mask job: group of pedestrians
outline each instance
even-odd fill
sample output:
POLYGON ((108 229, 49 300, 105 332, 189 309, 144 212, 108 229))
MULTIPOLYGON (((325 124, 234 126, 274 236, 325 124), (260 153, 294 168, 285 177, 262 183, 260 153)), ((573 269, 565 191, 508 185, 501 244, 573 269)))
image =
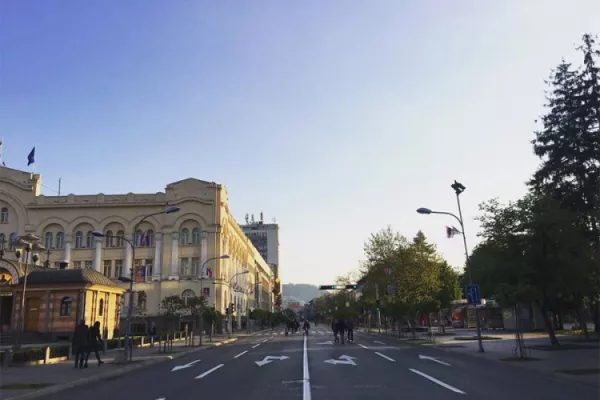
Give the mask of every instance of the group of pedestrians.
POLYGON ((105 363, 100 359, 99 351, 102 347, 102 343, 103 343, 100 331, 100 322, 96 321, 92 327, 88 327, 82 319, 74 332, 72 344, 75 357, 75 368, 83 369, 88 367, 88 360, 91 353, 94 352, 94 353, 99 365, 105 363))
POLYGON ((334 336, 335 343, 338 343, 341 339, 341 343, 344 344, 345 337, 347 336, 349 342, 354 342, 354 337, 353 333, 354 329, 354 322, 350 319, 345 320, 343 319, 337 319, 333 318, 331 326, 334 336))

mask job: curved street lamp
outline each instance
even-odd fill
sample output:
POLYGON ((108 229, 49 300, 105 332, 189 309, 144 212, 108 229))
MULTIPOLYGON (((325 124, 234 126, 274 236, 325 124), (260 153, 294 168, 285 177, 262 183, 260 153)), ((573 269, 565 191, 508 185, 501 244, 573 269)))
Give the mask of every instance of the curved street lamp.
MULTIPOLYGON (((417 213, 428 215, 429 214, 439 214, 452 216, 457 220, 461 227, 461 233, 463 238, 463 242, 465 255, 465 268, 468 275, 469 283, 471 286, 473 283, 471 269, 469 265, 469 257, 464 226, 460 201, 460 194, 463 193, 466 188, 465 186, 455 180, 451 187, 455 191, 459 213, 459 216, 449 212, 441 211, 435 211, 425 207, 417 208, 417 213)), ((479 312, 476 304, 475 306, 476 325, 479 351, 484 352, 481 336, 481 326, 479 312)))
POLYGON ((134 276, 135 256, 136 243, 137 239, 135 236, 139 226, 147 219, 158 215, 174 213, 180 211, 180 207, 169 207, 162 211, 149 214, 144 216, 140 221, 136 223, 133 229, 134 240, 127 239, 126 237, 122 236, 105 235, 103 232, 97 231, 91 233, 96 237, 111 237, 125 240, 131 247, 132 251, 129 286, 129 302, 127 314, 126 335, 126 345, 123 354, 123 361, 132 361, 133 349, 131 334, 133 307, 134 296, 133 291, 134 276))

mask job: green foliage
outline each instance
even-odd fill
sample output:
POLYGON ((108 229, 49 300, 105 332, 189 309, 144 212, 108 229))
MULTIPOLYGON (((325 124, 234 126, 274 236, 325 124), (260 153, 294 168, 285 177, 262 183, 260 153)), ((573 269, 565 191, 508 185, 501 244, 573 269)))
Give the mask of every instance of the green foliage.
POLYGON ((412 319, 421 313, 432 312, 449 305, 451 301, 460 297, 459 276, 438 254, 434 245, 428 242, 424 234, 420 230, 411 241, 394 232, 389 227, 379 232, 371 235, 365 246, 365 253, 371 261, 365 267, 363 271, 367 279, 362 291, 361 303, 367 308, 375 310, 377 290, 381 299, 382 309, 382 315, 390 317, 406 317, 412 319), (391 292, 387 291, 388 286, 392 288, 391 292), (389 274, 385 273, 388 268, 389 274))

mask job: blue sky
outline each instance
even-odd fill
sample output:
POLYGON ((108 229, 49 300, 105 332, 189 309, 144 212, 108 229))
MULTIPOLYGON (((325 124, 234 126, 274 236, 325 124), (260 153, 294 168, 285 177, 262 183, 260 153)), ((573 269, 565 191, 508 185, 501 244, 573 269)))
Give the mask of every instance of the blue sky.
POLYGON ((420 216, 414 210, 422 206, 455 212, 457 203, 449 186, 456 178, 468 187, 462 197, 469 247, 476 245, 478 203, 494 197, 513 201, 525 192, 525 182, 538 164, 529 144, 544 102, 544 80, 563 57, 581 62, 573 47, 584 32, 600 33, 600 4, 597 0, 481 1, 279 1, 190 1, 108 0, 103 1, 55 0, 35 1, 3 0, 0 12, 0 134, 4 139, 3 159, 9 167, 26 169, 26 155, 36 145, 36 170, 51 189, 61 177, 63 193, 116 193, 161 191, 167 183, 190 177, 226 184, 235 218, 242 223, 246 212, 277 219, 281 227, 281 268, 283 282, 324 284, 358 267, 368 235, 389 225, 411 238, 420 228, 454 266, 463 266, 461 239, 446 239, 445 226, 455 222, 442 216, 420 216))

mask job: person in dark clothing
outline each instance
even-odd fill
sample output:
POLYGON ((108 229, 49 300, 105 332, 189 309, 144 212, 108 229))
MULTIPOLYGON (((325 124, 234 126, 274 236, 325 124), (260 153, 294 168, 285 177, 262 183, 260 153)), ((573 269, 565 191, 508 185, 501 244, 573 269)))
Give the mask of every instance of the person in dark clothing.
POLYGON ((98 350, 102 347, 102 343, 103 343, 100 332, 100 322, 96 321, 93 326, 89 330, 89 337, 88 350, 86 356, 85 363, 84 367, 87 367, 89 357, 92 351, 94 352, 98 362, 99 366, 104 363, 100 358, 98 350))
POLYGON ((336 344, 339 340, 338 335, 337 325, 337 321, 334 319, 332 319, 331 326, 332 331, 334 335, 334 340, 336 344))
POLYGON ((341 343, 344 344, 344 337, 346 329, 346 325, 343 319, 341 319, 337 321, 336 326, 337 331, 340 337, 341 343))
POLYGON ((349 342, 353 342, 354 340, 353 334, 354 326, 354 322, 350 319, 349 318, 346 322, 346 324, 348 339, 349 342))
POLYGON ((310 325, 308 321, 309 320, 305 320, 303 326, 303 330, 304 330, 306 335, 308 335, 309 329, 310 329, 310 325))
POLYGON ((79 324, 76 328, 74 332, 72 344, 75 357, 75 368, 84 368, 84 364, 86 357, 87 350, 89 342, 89 329, 84 320, 81 320, 79 324))
POLYGON ((297 332, 300 326, 299 322, 295 319, 294 320, 294 335, 297 332))

